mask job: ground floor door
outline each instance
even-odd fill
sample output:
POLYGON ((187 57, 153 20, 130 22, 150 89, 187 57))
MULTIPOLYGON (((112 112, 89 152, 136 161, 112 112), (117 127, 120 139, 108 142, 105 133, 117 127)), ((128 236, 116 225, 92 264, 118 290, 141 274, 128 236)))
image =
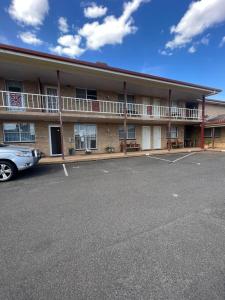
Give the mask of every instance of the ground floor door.
POLYGON ((153 126, 153 149, 161 149, 161 126, 153 126))
POLYGON ((50 153, 52 156, 56 155, 60 155, 61 153, 61 139, 60 126, 51 126, 49 127, 50 143, 50 153))
POLYGON ((151 149, 151 127, 149 126, 142 126, 142 150, 146 150, 151 149))

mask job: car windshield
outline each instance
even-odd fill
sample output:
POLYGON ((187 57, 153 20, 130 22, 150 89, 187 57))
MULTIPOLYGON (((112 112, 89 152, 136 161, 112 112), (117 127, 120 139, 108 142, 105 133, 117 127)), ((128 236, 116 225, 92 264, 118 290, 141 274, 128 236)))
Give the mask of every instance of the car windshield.
POLYGON ((0 142, 0 147, 6 147, 9 146, 5 144, 1 144, 0 142))

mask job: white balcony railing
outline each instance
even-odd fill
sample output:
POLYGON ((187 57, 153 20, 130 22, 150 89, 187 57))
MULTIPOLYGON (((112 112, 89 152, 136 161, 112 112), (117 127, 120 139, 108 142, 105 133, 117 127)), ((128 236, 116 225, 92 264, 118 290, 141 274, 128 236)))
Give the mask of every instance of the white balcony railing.
MULTIPOLYGON (((0 91, 0 109, 3 109, 7 111, 20 112, 24 111, 29 112, 55 113, 59 112, 59 101, 58 96, 25 93, 21 93, 4 91, 0 91)), ((147 119, 169 119, 167 118, 186 120, 201 120, 201 111, 198 109, 192 109, 175 107, 159 106, 131 103, 127 103, 127 113, 128 117, 137 117, 147 119)), ((100 100, 80 99, 72 97, 66 97, 62 96, 62 111, 70 113, 76 112, 83 113, 102 114, 122 116, 124 112, 124 104, 121 102, 100 100)))

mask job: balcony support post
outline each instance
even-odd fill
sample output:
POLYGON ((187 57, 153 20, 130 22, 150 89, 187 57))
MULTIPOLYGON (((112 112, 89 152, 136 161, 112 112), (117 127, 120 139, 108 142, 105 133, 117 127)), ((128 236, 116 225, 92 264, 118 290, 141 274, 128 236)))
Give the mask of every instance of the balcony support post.
POLYGON ((212 149, 216 148, 215 147, 215 127, 213 127, 212 130, 212 149))
POLYGON ((203 94, 202 99, 202 115, 201 130, 201 149, 204 149, 205 140, 204 139, 205 122, 205 97, 203 94))
POLYGON ((124 131, 123 129, 124 133, 123 148, 123 152, 125 156, 127 153, 127 84, 125 80, 123 84, 124 101, 124 131))
POLYGON ((168 144, 167 142, 168 151, 172 150, 171 149, 171 98, 172 92, 170 88, 169 90, 169 96, 168 100, 169 110, 169 115, 168 130, 168 144))
POLYGON ((43 89, 43 87, 40 77, 38 79, 38 86, 39 94, 41 95, 40 98, 40 102, 42 110, 43 112, 44 110, 44 102, 42 97, 44 97, 42 95, 44 94, 43 89))
POLYGON ((62 104, 61 91, 60 76, 60 72, 61 71, 57 70, 57 83, 58 99, 59 116, 60 125, 60 129, 61 145, 61 153, 63 161, 65 159, 64 150, 64 133, 63 128, 62 111, 62 104))

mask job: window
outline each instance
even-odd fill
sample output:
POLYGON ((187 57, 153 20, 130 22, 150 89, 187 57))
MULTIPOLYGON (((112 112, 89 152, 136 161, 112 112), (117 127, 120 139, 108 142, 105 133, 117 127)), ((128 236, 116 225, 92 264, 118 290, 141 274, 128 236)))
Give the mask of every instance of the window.
POLYGON ((30 123, 6 123, 3 125, 4 137, 4 141, 7 142, 34 142, 35 140, 35 129, 34 124, 30 123))
MULTIPOLYGON (((135 131, 135 126, 133 125, 128 125, 127 128, 127 139, 135 139, 136 134, 135 131)), ((124 129, 123 127, 119 127, 119 139, 124 139, 124 129)))
MULTIPOLYGON (((204 137, 207 138, 212 138, 213 136, 213 128, 205 128, 204 133, 204 137)), ((221 128, 217 127, 215 129, 215 138, 220 138, 221 136, 221 128)))
POLYGON ((172 126, 171 127, 171 134, 169 137, 169 132, 167 132, 167 138, 175 139, 178 138, 178 127, 172 126))
MULTIPOLYGON (((127 103, 135 103, 135 100, 134 95, 129 95, 128 93, 127 98, 127 103)), ((123 94, 119 94, 118 97, 118 101, 120 102, 124 102, 124 95, 123 94)))
POLYGON ((96 125, 84 124, 76 124, 75 127, 75 146, 76 150, 97 149, 96 137, 97 133, 96 125))
POLYGON ((95 90, 88 89, 84 89, 76 88, 76 98, 85 99, 97 100, 97 91, 95 90))

